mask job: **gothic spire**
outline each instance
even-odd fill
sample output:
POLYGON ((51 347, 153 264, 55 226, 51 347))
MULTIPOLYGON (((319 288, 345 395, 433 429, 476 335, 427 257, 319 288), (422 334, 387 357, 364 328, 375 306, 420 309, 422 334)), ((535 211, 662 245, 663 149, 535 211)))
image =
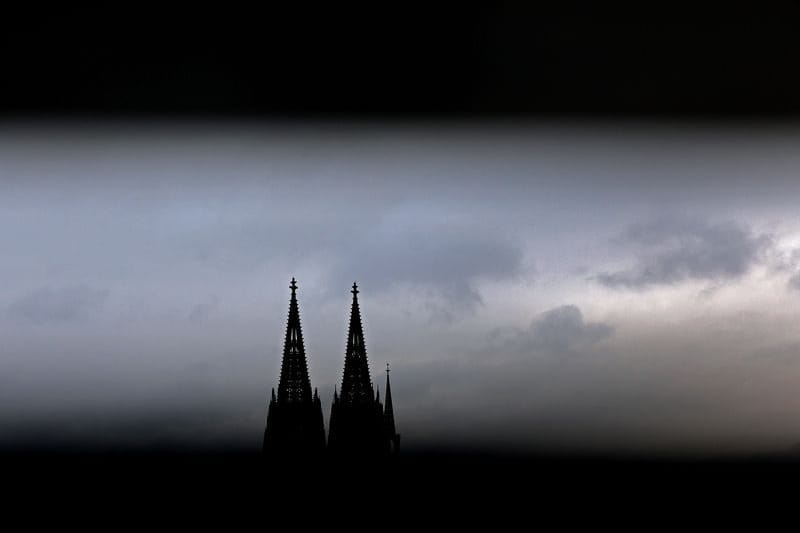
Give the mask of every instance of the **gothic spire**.
POLYGON ((316 454, 324 451, 325 437, 323 417, 320 400, 316 390, 312 393, 296 295, 297 283, 293 277, 290 286, 291 294, 277 398, 274 389, 268 410, 263 449, 272 453, 276 457, 283 457, 287 454, 316 454))
POLYGON ((386 381, 385 390, 384 411, 385 427, 390 439, 393 439, 396 434, 396 432, 393 409, 391 389, 389 376, 390 370, 389 364, 387 362, 386 369, 386 381))
MULTIPOLYGON (((351 291, 353 295, 342 384, 338 395, 334 390, 334 400, 331 409, 329 429, 328 450, 332 453, 364 458, 396 451, 399 443, 399 435, 395 435, 392 415, 392 429, 389 433, 386 424, 386 412, 380 402, 380 392, 373 389, 365 345, 358 298, 358 285, 354 283, 351 291)), ((391 392, 387 389, 389 408, 391 414, 391 392)))
POLYGON ((358 300, 358 287, 354 281, 351 292, 353 295, 343 378, 340 399, 347 404, 370 404, 374 398, 373 388, 370 376, 359 305, 358 300))
POLYGON ((298 304, 296 297, 297 283, 293 277, 290 286, 291 294, 284 347, 278 391, 278 402, 283 403, 310 402, 312 398, 311 388, 300 320, 298 304))

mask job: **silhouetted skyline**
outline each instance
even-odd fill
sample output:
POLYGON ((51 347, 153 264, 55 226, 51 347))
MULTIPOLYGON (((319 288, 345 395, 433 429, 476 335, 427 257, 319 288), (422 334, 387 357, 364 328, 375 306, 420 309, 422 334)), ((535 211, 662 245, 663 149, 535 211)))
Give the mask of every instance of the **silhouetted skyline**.
POLYGON ((341 396, 334 390, 328 437, 326 441, 320 398, 316 389, 312 395, 298 303, 296 298, 297 282, 293 276, 290 286, 291 295, 277 397, 273 387, 269 403, 263 450, 272 457, 283 458, 289 455, 305 456, 309 458, 321 456, 326 448, 331 455, 366 456, 378 456, 398 452, 400 438, 396 431, 389 377, 389 367, 387 362, 386 375, 387 400, 385 409, 380 399, 380 392, 374 393, 365 346, 363 330, 357 296, 359 291, 354 281, 352 288, 353 299, 347 338, 347 345, 341 391, 341 396))
POLYGON ((129 518, 155 524, 211 525, 219 517, 227 530, 250 513, 257 525, 284 523, 419 527, 421 518, 449 529, 573 523, 649 526, 655 516, 703 527, 693 512, 710 511, 715 523, 753 511, 761 528, 794 497, 800 454, 800 220, 797 215, 800 121, 800 2, 566 2, 251 4, 51 6, 23 2, 4 6, 0 51, 0 453, 7 523, 51 518, 62 529, 73 516, 111 529, 129 518))
POLYGON ((0 437, 3 446, 44 444, 60 448, 261 450, 269 390, 279 384, 287 294, 285 280, 302 279, 303 342, 311 361, 309 381, 319 392, 324 422, 330 421, 330 401, 341 378, 353 278, 370 297, 358 300, 374 372, 392 361, 392 393, 405 453, 419 447, 611 450, 615 451, 748 453, 790 449, 800 440, 796 386, 797 229, 794 222, 797 160, 794 128, 761 126, 593 124, 434 124, 401 128, 377 124, 241 124, 57 125, 21 125, 0 130, 3 193, 0 197, 0 240, 6 252, 0 268, 0 331, 4 344, 0 367, 0 437))

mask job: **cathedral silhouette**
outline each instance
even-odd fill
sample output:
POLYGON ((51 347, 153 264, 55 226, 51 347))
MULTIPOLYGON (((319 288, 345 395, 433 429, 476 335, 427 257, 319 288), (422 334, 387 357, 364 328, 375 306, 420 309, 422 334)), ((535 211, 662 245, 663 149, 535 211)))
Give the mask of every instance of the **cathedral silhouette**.
POLYGON ((375 392, 370 375, 358 298, 359 291, 356 282, 352 287, 352 302, 341 392, 335 389, 331 408, 328 439, 326 443, 323 413, 317 389, 312 392, 296 293, 298 285, 293 277, 290 285, 291 293, 281 369, 277 395, 273 387, 269 405, 263 447, 265 453, 285 455, 289 454, 347 456, 378 456, 398 453, 401 436, 396 432, 389 376, 389 364, 386 369, 385 403, 381 403, 379 391, 375 392))

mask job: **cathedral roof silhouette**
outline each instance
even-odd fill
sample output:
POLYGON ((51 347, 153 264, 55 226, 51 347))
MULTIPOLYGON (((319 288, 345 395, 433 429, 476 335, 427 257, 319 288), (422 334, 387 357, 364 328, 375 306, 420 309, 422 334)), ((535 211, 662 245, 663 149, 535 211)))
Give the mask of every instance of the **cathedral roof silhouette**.
POLYGON ((351 291, 352 300, 341 389, 334 388, 327 444, 320 400, 316 390, 312 394, 297 298, 297 282, 293 277, 290 284, 291 293, 277 397, 273 388, 269 403, 263 448, 264 452, 280 454, 319 454, 326 449, 330 455, 378 455, 398 452, 400 437, 396 432, 388 364, 386 370, 386 405, 380 402, 380 392, 374 390, 369 368, 358 296, 360 291, 354 281, 351 291))

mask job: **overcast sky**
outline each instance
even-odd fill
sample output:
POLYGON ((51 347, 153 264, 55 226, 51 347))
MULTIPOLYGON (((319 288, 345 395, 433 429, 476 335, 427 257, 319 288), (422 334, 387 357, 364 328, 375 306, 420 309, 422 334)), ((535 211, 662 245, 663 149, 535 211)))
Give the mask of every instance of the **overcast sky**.
POLYGON ((384 389, 384 365, 390 361, 397 425, 407 446, 463 444, 496 448, 746 452, 789 450, 800 441, 800 149, 800 129, 730 124, 517 124, 151 123, 39 123, 6 124, 0 134, 0 444, 29 443, 95 447, 204 446, 261 447, 269 390, 277 384, 291 277, 295 275, 313 386, 320 388, 326 420, 334 386, 341 378, 352 281, 359 281, 366 342, 374 381, 384 389))

